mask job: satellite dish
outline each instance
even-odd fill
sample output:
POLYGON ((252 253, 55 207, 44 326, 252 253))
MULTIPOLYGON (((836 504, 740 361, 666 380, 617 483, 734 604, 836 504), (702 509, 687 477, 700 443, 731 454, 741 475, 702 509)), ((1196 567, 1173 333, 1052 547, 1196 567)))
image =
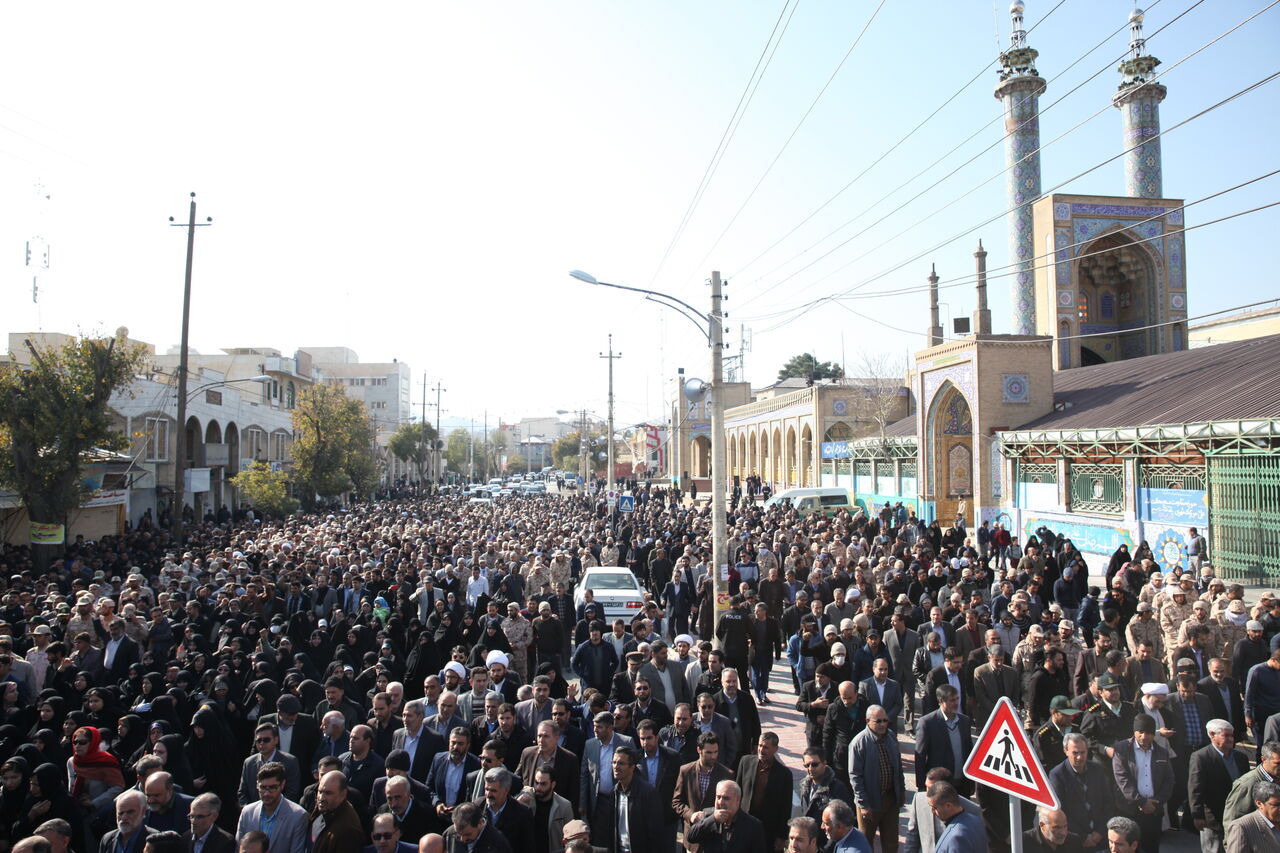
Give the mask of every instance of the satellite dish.
POLYGON ((684 388, 686 396, 690 398, 699 398, 709 390, 709 385, 700 379, 694 378, 690 378, 685 383, 684 388))

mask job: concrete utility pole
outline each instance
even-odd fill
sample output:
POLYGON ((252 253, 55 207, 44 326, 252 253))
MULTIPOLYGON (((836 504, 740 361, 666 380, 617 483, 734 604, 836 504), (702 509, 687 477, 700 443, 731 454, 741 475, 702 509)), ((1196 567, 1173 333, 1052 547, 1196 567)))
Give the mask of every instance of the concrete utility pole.
POLYGON ((434 461, 434 468, 433 475, 438 482, 443 473, 443 467, 440 463, 441 461, 443 448, 440 435, 440 419, 441 413, 440 398, 442 391, 447 391, 447 389, 443 389, 439 380, 435 388, 436 394, 436 421, 435 426, 436 436, 434 448, 435 452, 434 461))
POLYGON ((579 459, 579 477, 584 487, 590 470, 589 465, 588 456, 591 452, 590 440, 588 435, 587 414, 587 410, 583 409, 581 413, 580 430, 579 459))
POLYGON ((607 489, 613 491, 615 483, 614 416, 613 365, 613 360, 622 358, 622 353, 615 354, 612 349, 612 337, 611 332, 608 337, 609 343, 608 354, 600 353, 599 357, 609 359, 608 378, 608 399, 607 454, 607 489))
POLYGON ((192 191, 189 213, 189 221, 185 225, 175 222, 174 217, 168 217, 172 227, 184 227, 188 228, 178 377, 177 402, 177 429, 175 439, 175 480, 171 522, 173 535, 180 546, 184 542, 183 513, 185 502, 186 423, 189 351, 189 324, 195 228, 211 224, 211 217, 207 217, 205 223, 196 223, 196 194, 192 191))
POLYGON ((711 408, 711 427, 712 457, 711 474, 713 554, 712 589, 714 604, 714 623, 718 624, 719 613, 727 607, 729 595, 727 588, 727 571, 728 565, 726 519, 727 510, 725 488, 727 476, 727 465, 725 440, 723 358, 724 332, 722 303, 723 289, 719 271, 712 271, 711 276, 711 310, 708 316, 710 333, 712 385, 707 403, 711 408))
POLYGON ((422 380, 422 393, 419 438, 419 452, 420 462, 418 468, 418 486, 420 490, 425 487, 427 457, 425 445, 425 429, 427 422, 426 416, 427 398, 427 377, 425 371, 422 380))

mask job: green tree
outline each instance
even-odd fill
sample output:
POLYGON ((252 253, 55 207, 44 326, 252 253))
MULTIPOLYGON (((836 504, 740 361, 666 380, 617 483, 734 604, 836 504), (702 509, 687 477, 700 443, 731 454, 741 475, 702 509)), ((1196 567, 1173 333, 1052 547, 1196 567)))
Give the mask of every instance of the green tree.
POLYGON ((449 433, 445 440, 446 446, 444 451, 446 463, 449 469, 464 476, 468 473, 468 463, 473 460, 470 455, 471 435, 466 429, 456 428, 449 433))
POLYGON ((567 469, 577 471, 578 457, 580 450, 581 431, 576 431, 559 439, 553 444, 551 455, 553 465, 562 470, 567 469))
POLYGON ((303 506, 313 508, 316 498, 333 498, 351 490, 366 496, 377 483, 377 468, 372 449, 374 434, 373 426, 360 403, 347 397, 339 387, 317 384, 300 393, 293 415, 295 438, 292 448, 294 460, 294 478, 299 487, 303 506))
POLYGON ((394 456, 404 462, 414 465, 418 473, 418 482, 426 481, 426 465, 438 433, 430 423, 422 422, 402 424, 389 440, 388 449, 394 456))
POLYGON ((512 474, 518 473, 522 474, 528 472, 528 466, 527 461, 522 454, 511 454, 507 459, 505 467, 506 472, 512 474))
MULTIPOLYGON (((114 392, 128 385, 144 363, 144 347, 128 344, 124 338, 74 338, 61 347, 38 349, 30 340, 24 342, 32 361, 25 367, 13 355, 0 369, 0 482, 20 495, 32 524, 65 525, 68 514, 83 503, 88 494, 80 473, 85 454, 94 449, 126 450, 130 439, 115 428, 108 403, 114 392)), ((63 544, 33 543, 32 552, 37 568, 43 571, 65 549, 63 544)))
POLYGON ((233 477, 230 481, 253 506, 255 510, 277 518, 283 517, 296 510, 298 502, 288 496, 288 475, 282 471, 273 471, 268 463, 256 460, 251 466, 233 477))
POLYGON ((777 377, 779 381, 794 377, 804 378, 808 380, 814 380, 843 377, 843 370, 840 365, 833 362, 819 362, 811 353, 804 353, 791 358, 779 371, 777 377))

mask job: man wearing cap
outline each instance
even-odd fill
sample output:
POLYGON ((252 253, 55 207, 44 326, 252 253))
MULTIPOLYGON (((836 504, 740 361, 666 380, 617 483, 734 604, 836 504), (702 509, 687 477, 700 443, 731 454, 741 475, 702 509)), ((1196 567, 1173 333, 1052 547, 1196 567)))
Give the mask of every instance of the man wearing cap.
POLYGON ((1157 724, 1148 713, 1138 713, 1132 719, 1132 737, 1114 745, 1112 767, 1122 807, 1139 825, 1142 837, 1141 848, 1145 851, 1158 851, 1164 807, 1172 796, 1175 780, 1167 749, 1156 742, 1157 724))
POLYGON ((534 625, 521 613, 519 604, 512 600, 507 606, 507 617, 503 620, 501 627, 511 646, 510 667, 514 672, 519 684, 528 684, 528 648, 534 643, 534 625))
POLYGON ((1155 619, 1154 606, 1148 602, 1139 602, 1136 609, 1136 618, 1131 620, 1125 630, 1125 636, 1128 649, 1132 650, 1137 648, 1138 643, 1144 641, 1150 643, 1157 658, 1164 658, 1163 635, 1155 619))
POLYGON ((1193 580, 1190 576, 1184 576, 1176 586, 1172 586, 1168 592, 1170 600, 1160 608, 1159 619, 1165 647, 1171 654, 1179 645, 1178 638, 1181 627, 1192 616, 1193 580))
POLYGON ((1265 638, 1265 628, 1261 621, 1251 619, 1245 623, 1245 637, 1236 644, 1231 654, 1231 671, 1238 680, 1243 678, 1254 665, 1264 662, 1269 656, 1269 648, 1265 638))
POLYGON ((1096 759, 1104 764, 1111 761, 1114 751, 1113 745, 1124 738, 1125 733, 1133 731, 1130 727, 1135 713, 1133 706, 1122 701, 1121 682, 1109 672, 1103 672, 1097 679, 1100 700, 1086 709, 1081 725, 1081 733, 1085 735, 1096 759))
POLYGON ((52 629, 46 623, 33 626, 31 632, 33 646, 26 652, 25 658, 33 667, 33 687, 37 693, 44 688, 49 667, 49 660, 46 650, 52 641, 52 629))
POLYGON ((589 638, 577 647, 572 658, 572 666, 583 682, 583 689, 591 688, 608 693, 612 677, 617 668, 618 658, 614 646, 603 639, 605 628, 603 621, 596 620, 589 623, 589 638))
POLYGON ((1075 725, 1083 712, 1072 706, 1069 699, 1064 695, 1057 695, 1051 700, 1049 706, 1050 720, 1036 730, 1033 735, 1033 742, 1045 771, 1049 771, 1065 760, 1064 738, 1075 730, 1075 725))

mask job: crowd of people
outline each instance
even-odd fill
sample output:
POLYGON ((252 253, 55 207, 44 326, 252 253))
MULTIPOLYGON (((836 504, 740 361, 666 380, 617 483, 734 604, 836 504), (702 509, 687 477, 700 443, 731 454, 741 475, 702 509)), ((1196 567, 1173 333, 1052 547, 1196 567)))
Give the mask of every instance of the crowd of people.
POLYGON ((1009 798, 966 777, 963 768, 974 739, 1005 696, 1016 705, 1061 806, 1028 813, 1024 850, 1155 852, 1165 831, 1197 831, 1204 850, 1280 849, 1280 600, 1245 603, 1243 587, 1223 584, 1202 559, 1166 577, 1141 549, 1092 570, 1068 540, 1044 528, 1010 549, 1007 531, 921 524, 907 512, 802 517, 787 507, 736 501, 730 515, 729 609, 713 612, 710 509, 675 491, 638 485, 635 513, 611 515, 597 490, 475 504, 457 496, 383 500, 331 514, 213 520, 189 527, 182 547, 145 521, 122 536, 75 542, 48 572, 37 570, 26 547, 1 549, 0 680, 4 686, 0 741, 0 841, 19 853, 498 853, 676 853, 837 853, 899 850, 902 819, 909 853, 999 853, 1010 849, 1009 798), (578 582, 595 565, 630 567, 647 593, 644 606, 616 611, 578 582), (768 707, 782 702, 802 712, 808 742, 800 768, 783 763, 768 707), (771 688, 775 664, 790 667, 793 697, 771 688))

